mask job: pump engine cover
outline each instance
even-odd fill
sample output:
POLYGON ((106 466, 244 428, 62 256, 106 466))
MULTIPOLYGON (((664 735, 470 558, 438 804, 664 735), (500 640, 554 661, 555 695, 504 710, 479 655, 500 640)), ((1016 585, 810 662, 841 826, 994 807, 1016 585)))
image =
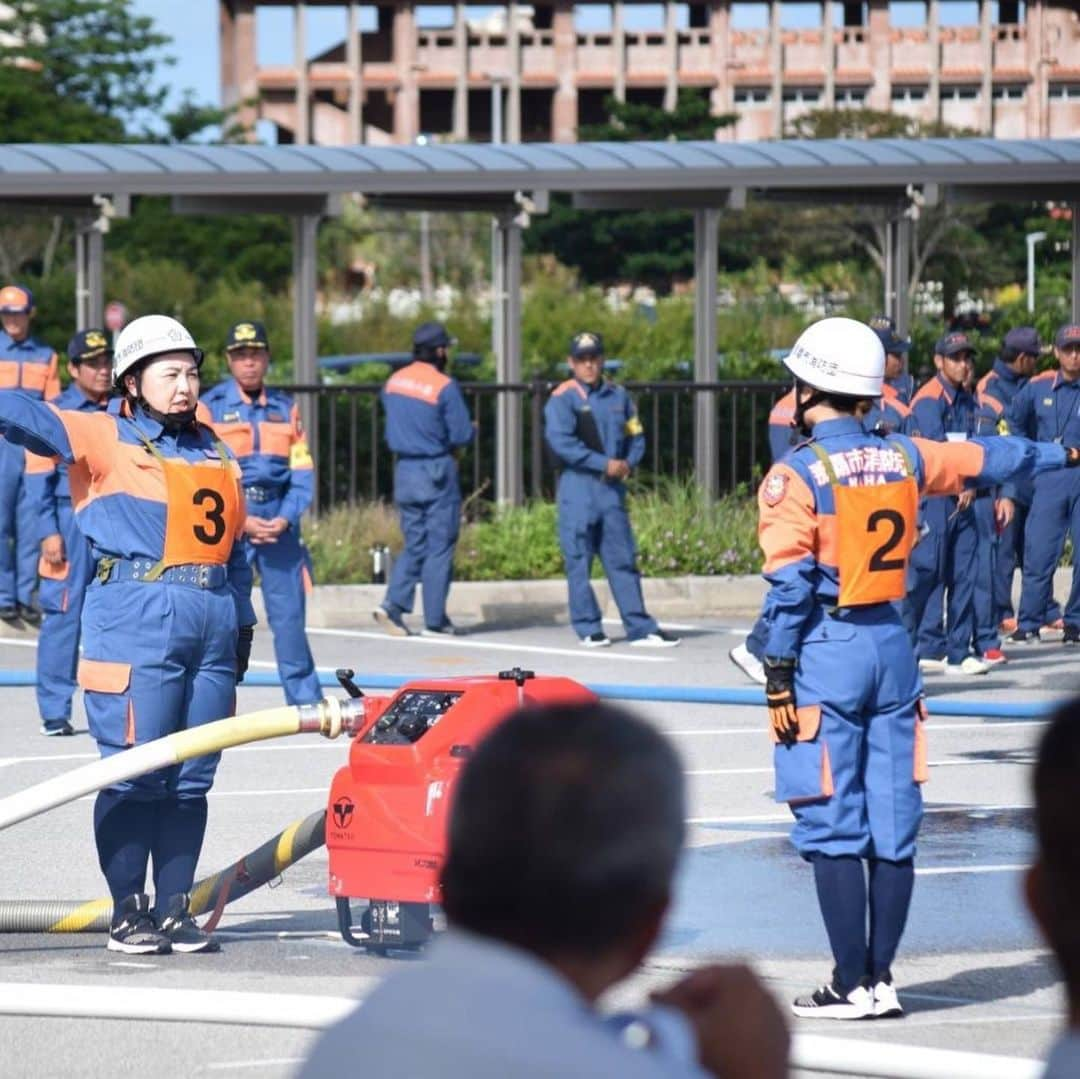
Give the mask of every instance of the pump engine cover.
POLYGON ((522 705, 594 701, 596 695, 570 678, 534 676, 521 683, 492 676, 423 680, 408 684, 396 693, 374 723, 352 742, 349 763, 335 774, 329 794, 326 827, 330 895, 337 897, 390 899, 405 902, 440 902, 439 875, 445 854, 449 811, 457 780, 475 745, 494 727, 522 705))

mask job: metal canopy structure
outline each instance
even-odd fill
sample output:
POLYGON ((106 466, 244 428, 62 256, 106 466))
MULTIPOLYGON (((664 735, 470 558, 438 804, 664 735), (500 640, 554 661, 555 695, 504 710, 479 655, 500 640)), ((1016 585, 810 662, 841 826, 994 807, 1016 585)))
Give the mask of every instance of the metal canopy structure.
MULTIPOLYGON (((339 212, 341 194, 355 193, 390 209, 488 212, 494 219, 493 267, 496 370, 500 383, 520 382, 520 233, 531 213, 544 212, 550 192, 568 193, 582 209, 683 208, 694 213, 696 286, 694 379, 715 382, 717 370, 715 330, 718 219, 721 212, 738 212, 750 198, 814 204, 852 203, 879 208, 887 225, 885 304, 903 332, 908 324, 907 286, 914 219, 918 206, 948 201, 1057 201, 1073 203, 1072 313, 1080 321, 1080 140, 999 140, 979 139, 798 140, 746 143, 705 142, 441 145, 378 147, 14 144, 0 146, 0 206, 9 211, 43 209, 84 219, 92 206, 104 216, 123 211, 132 195, 168 195, 179 213, 283 213, 294 218, 295 375, 298 382, 315 380, 315 241, 319 220, 339 212)), ((519 453, 521 409, 511 394, 498 408, 496 494, 499 501, 518 502, 525 491, 519 453)), ((102 243, 99 226, 80 224, 79 280, 89 282, 77 306, 81 326, 100 308, 102 243)), ((709 395, 702 394, 696 413, 695 468, 705 489, 716 490, 718 444, 709 395)))

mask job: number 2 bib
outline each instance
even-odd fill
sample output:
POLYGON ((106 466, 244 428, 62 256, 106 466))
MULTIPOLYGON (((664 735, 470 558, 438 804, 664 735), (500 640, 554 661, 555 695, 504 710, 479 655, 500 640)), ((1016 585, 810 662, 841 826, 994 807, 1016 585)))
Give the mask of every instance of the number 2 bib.
POLYGON ((840 484, 828 454, 819 445, 811 443, 811 447, 828 474, 835 504, 839 585, 838 607, 864 606, 903 599, 906 594, 906 570, 915 538, 919 496, 913 468, 907 454, 901 449, 908 475, 902 479, 870 486, 848 486, 840 484))
POLYGON ((166 519, 164 553, 161 559, 151 572, 155 575, 172 566, 191 564, 225 564, 230 556, 240 515, 240 502, 236 483, 225 448, 220 441, 215 440, 215 447, 220 457, 220 463, 192 463, 179 458, 165 458, 153 443, 144 437, 143 441, 162 467, 166 491, 166 519))

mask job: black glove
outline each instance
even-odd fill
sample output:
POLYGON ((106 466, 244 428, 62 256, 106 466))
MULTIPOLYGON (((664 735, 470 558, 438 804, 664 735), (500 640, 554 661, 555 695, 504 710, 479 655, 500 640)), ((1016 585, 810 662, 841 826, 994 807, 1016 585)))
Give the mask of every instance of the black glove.
POLYGON ((1065 467, 1068 468, 1080 466, 1080 448, 1074 447, 1065 447, 1066 456, 1065 467))
POLYGON ((238 632, 236 650, 236 683, 241 684, 248 669, 252 647, 254 631, 254 625, 240 626, 238 632))
POLYGON ((766 686, 766 699, 771 724, 776 737, 782 744, 789 745, 796 743, 799 728, 796 707, 794 685, 796 661, 792 658, 764 657, 764 667, 767 679, 766 686))

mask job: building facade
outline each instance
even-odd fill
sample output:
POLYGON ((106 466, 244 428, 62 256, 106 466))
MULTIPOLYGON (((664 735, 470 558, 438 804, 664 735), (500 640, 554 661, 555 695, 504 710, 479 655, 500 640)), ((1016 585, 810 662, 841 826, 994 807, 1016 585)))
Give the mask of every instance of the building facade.
POLYGON ((590 20, 581 20, 570 0, 473 8, 462 3, 425 6, 406 0, 380 4, 219 0, 222 102, 240 106, 240 121, 268 120, 276 126, 279 141, 325 145, 413 143, 418 139, 488 142, 499 115, 505 141, 575 142, 580 125, 604 121, 603 101, 608 95, 670 107, 684 87, 707 95, 714 113, 735 113, 738 122, 717 132, 721 140, 781 138, 798 115, 814 109, 853 107, 886 110, 1007 138, 1080 136, 1080 1, 1072 0, 967 0, 971 25, 940 25, 941 0, 905 0, 906 19, 892 17, 900 5, 886 0, 793 0, 746 4, 730 0, 645 5, 658 19, 654 29, 629 29, 629 0, 589 6, 590 20), (259 10, 268 7, 293 9, 294 61, 290 66, 258 66, 256 45, 259 10), (307 52, 307 9, 326 6, 342 13, 342 42, 314 57, 307 52), (752 8, 761 28, 743 29, 742 9, 752 8), (784 25, 796 6, 799 29, 784 25), (922 8, 923 22, 912 24, 912 9, 922 8))

